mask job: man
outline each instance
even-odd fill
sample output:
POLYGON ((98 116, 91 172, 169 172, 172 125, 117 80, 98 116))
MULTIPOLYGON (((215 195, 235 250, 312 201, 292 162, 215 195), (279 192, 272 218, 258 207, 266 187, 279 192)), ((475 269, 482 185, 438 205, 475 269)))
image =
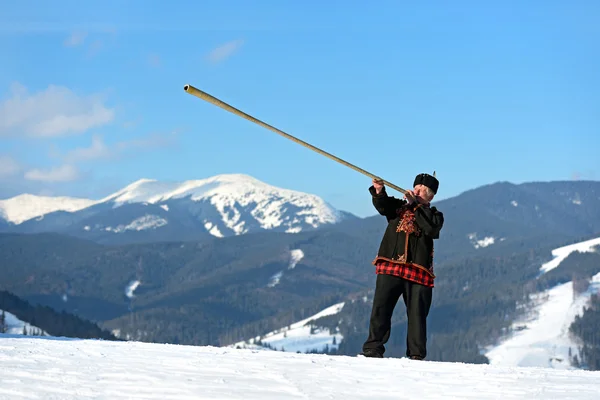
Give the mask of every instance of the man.
POLYGON ((376 257, 373 262, 377 275, 368 338, 364 344, 361 356, 382 358, 385 351, 384 345, 390 338, 392 313, 401 295, 403 297, 408 318, 406 356, 412 359, 422 360, 427 356, 426 345, 427 338, 426 321, 432 301, 432 290, 434 286, 433 259, 434 248, 433 240, 438 238, 444 222, 443 214, 430 204, 438 190, 439 182, 436 177, 422 172, 414 179, 413 190, 407 191, 403 199, 388 196, 382 181, 374 178, 373 185, 369 188, 373 204, 379 213, 387 218, 388 223, 376 257))

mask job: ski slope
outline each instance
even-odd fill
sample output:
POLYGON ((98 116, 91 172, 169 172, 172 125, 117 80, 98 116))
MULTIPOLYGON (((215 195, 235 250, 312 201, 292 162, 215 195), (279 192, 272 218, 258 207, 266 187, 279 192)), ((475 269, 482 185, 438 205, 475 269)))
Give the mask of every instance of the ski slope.
POLYGON ((338 314, 343 308, 345 303, 343 302, 331 306, 305 319, 296 322, 290 325, 264 335, 255 337, 248 340, 235 343, 226 347, 257 349, 265 350, 264 344, 269 345, 271 349, 289 352, 299 352, 304 353, 316 350, 320 352, 325 352, 326 346, 330 349, 336 349, 343 339, 343 335, 339 331, 333 332, 326 328, 312 327, 311 321, 317 320, 322 317, 338 314))
MULTIPOLYGON (((505 366, 539 366, 562 369, 575 368, 571 365, 570 357, 577 355, 580 344, 578 340, 570 335, 569 329, 576 317, 581 315, 592 294, 600 293, 600 273, 596 273, 590 280, 588 289, 582 293, 576 293, 573 289, 573 282, 564 283, 531 296, 534 307, 526 312, 524 316, 513 323, 511 333, 498 344, 487 349, 486 355, 492 365, 505 366)), ((552 251, 553 259, 543 264, 540 268, 540 276, 558 267, 572 252, 591 252, 596 250, 600 243, 600 237, 557 248, 552 251)))
POLYGON ((575 295, 572 282, 561 284, 531 297, 539 304, 525 316, 525 320, 517 320, 513 325, 513 329, 519 325, 522 329, 515 332, 506 340, 491 349, 485 354, 492 365, 515 366, 543 366, 551 368, 573 368, 570 363, 569 356, 578 354, 579 342, 569 334, 569 328, 577 316, 582 314, 583 308, 589 306, 588 302, 592 294, 600 293, 600 272, 591 279, 589 288, 585 292, 575 295))
POLYGON ((497 399, 558 400, 565 399, 596 400, 600 391, 600 372, 433 362, 402 359, 376 359, 269 351, 132 342, 119 342, 24 336, 0 334, 0 399, 162 399, 262 400, 283 399, 420 399, 497 399))
POLYGON ((550 271, 558 267, 571 253, 576 252, 590 252, 595 251, 596 247, 600 245, 600 237, 588 240, 571 244, 566 246, 560 247, 555 249, 551 252, 553 259, 546 263, 541 266, 540 271, 542 274, 550 271))

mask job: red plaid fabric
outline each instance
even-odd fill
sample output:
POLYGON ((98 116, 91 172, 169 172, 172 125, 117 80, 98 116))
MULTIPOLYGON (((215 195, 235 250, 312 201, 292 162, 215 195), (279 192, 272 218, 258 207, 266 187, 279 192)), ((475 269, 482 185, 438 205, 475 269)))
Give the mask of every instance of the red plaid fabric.
POLYGON ((435 275, 424 267, 411 263, 402 263, 392 262, 385 259, 376 258, 373 263, 376 268, 376 274, 383 274, 394 275, 419 284, 429 287, 434 287, 434 281, 435 275))

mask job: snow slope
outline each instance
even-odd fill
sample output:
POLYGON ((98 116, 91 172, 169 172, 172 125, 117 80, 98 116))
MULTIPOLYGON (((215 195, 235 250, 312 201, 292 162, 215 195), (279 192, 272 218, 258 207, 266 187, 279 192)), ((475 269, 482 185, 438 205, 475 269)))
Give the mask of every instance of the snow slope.
POLYGON ((581 315, 583 308, 589 299, 591 294, 600 292, 600 273, 594 276, 587 292, 575 297, 572 282, 564 283, 533 297, 539 302, 538 306, 533 310, 528 320, 514 322, 513 327, 522 327, 507 340, 485 353, 492 365, 511 366, 532 366, 565 369, 573 368, 569 361, 569 349, 572 355, 577 354, 578 345, 569 334, 569 328, 577 315, 581 315))
POLYGON ((19 319, 13 314, 6 311, 0 310, 0 315, 4 312, 4 323, 5 333, 9 334, 22 335, 24 328, 28 335, 32 334, 48 336, 48 333, 37 327, 30 324, 19 319))
MULTIPOLYGON (((536 366, 563 369, 571 369, 569 353, 573 356, 577 354, 578 345, 575 339, 569 335, 568 331, 576 316, 581 314, 591 295, 600 292, 600 273, 594 275, 586 292, 578 294, 573 292, 573 282, 568 282, 531 296, 534 304, 533 309, 527 311, 526 315, 512 324, 512 333, 497 345, 486 349, 486 355, 492 365, 511 366, 536 366)), ((553 249, 552 254, 554 258, 540 267, 540 275, 558 267, 573 251, 587 252, 594 251, 595 246, 600 245, 600 238, 596 238, 553 249)))
POLYGON ((600 246, 600 237, 575 243, 552 250, 552 255, 554 258, 550 261, 542 265, 540 269, 541 273, 545 273, 559 266, 562 261, 568 257, 571 253, 575 251, 584 252, 589 252, 594 250, 595 246, 600 246))
POLYGON ((540 368, 520 368, 454 363, 445 363, 399 359, 372 359, 356 357, 259 351, 253 350, 132 342, 18 337, 0 334, 0 399, 158 399, 165 400, 210 399, 214 400, 331 399, 349 400, 372 399, 462 399, 595 400, 600 392, 600 372, 580 371, 564 371, 540 368))
POLYGON ((275 331, 244 341, 227 346, 235 348, 266 349, 265 345, 268 345, 270 349, 296 353, 297 352, 305 353, 315 350, 323 352, 326 346, 330 349, 336 349, 343 337, 339 332, 330 332, 329 329, 323 328, 311 327, 311 321, 327 316, 338 314, 342 309, 345 303, 342 302, 326 308, 318 313, 307 318, 275 331))

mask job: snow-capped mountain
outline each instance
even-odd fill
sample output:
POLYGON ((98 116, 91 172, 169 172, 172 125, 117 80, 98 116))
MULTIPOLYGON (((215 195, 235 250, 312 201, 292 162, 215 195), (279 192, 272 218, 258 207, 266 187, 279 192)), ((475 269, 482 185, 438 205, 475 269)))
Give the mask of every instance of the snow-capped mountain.
POLYGON ((165 182, 149 179, 141 179, 100 200, 93 200, 62 197, 58 198, 22 195, 0 202, 0 218, 8 222, 12 231, 29 233, 34 232, 60 232, 105 242, 117 242, 157 240, 181 240, 208 237, 223 237, 267 230, 294 233, 313 229, 354 217, 348 213, 337 210, 316 195, 272 186, 245 174, 225 174, 204 179, 179 182, 165 182))

